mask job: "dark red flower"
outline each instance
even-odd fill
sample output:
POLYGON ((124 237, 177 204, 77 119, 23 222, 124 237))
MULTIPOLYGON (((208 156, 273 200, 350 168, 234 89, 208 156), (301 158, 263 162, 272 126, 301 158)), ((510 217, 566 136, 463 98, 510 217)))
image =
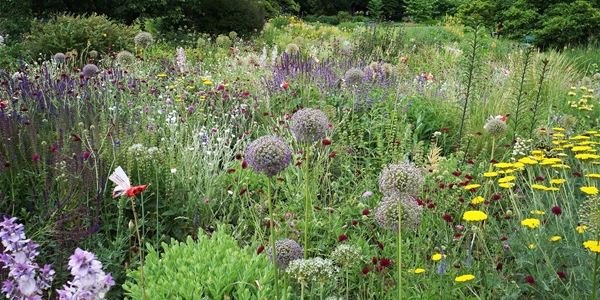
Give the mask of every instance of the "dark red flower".
POLYGON ((81 138, 77 135, 75 134, 71 134, 72 138, 73 136, 73 141, 81 141, 81 138))
POLYGON ((136 248, 135 246, 131 248, 131 250, 133 253, 137 253, 137 246, 136 248))
POLYGON ((468 174, 464 176, 466 177, 465 178, 469 180, 472 180, 473 178, 474 177, 468 174))
POLYGON ((242 195, 248 190, 244 188, 245 189, 241 189, 239 193, 239 195, 242 195))
POLYGON ((556 215, 561 215, 562 213, 562 211, 560 207, 559 206, 555 206, 551 208, 551 212, 555 214, 556 215))
POLYGON ((535 181, 544 181, 545 179, 545 178, 541 176, 537 176, 535 179, 535 181))
POLYGON ((322 141, 322 145, 326 146, 331 145, 331 141, 329 140, 325 139, 322 141))
POLYGON ((443 133, 445 133, 449 132, 449 129, 444 127, 444 128, 441 129, 442 134, 443 133))
POLYGON ((559 278, 564 279, 566 278, 566 274, 564 272, 560 271, 558 271, 557 274, 559 278))
POLYGON ((531 276, 526 276, 525 279, 526 282, 532 285, 536 284, 535 283, 535 279, 531 276))
POLYGON ((474 161, 470 159, 467 161, 467 164, 474 164, 474 161))
POLYGON ((333 151, 329 156, 330 158, 334 158, 336 155, 335 151, 334 153, 333 151))
POLYGON ((283 181, 281 182, 285 181, 285 179, 280 177, 276 178, 277 181, 283 181))
POLYGON ((462 267, 459 265, 454 265, 452 266, 456 269, 460 269, 462 267))
POLYGON ((508 239, 505 237, 503 237, 499 240, 501 241, 505 241, 508 239))
POLYGON ((34 163, 38 161, 40 157, 38 154, 34 154, 36 155, 33 155, 32 160, 34 163))
POLYGON ((382 250, 384 250, 384 244, 379 241, 377 243, 379 248, 382 250))
POLYGON ((367 209, 366 209, 362 211, 362 215, 369 215, 370 213, 371 212, 367 209))
POLYGON ((372 262, 375 266, 378 262, 378 261, 377 257, 373 257, 372 260, 372 262))
POLYGON ((462 236, 462 234, 461 233, 458 233, 454 234, 454 238, 455 236, 457 238, 462 236))
POLYGON ((370 270, 368 270, 370 269, 366 267, 362 269, 362 274, 366 275, 367 274, 368 274, 370 270))
POLYGON ((446 184, 443 183, 439 184, 439 188, 442 189, 446 188, 445 187, 445 185, 446 184))
POLYGON ((87 151, 86 150, 83 154, 83 159, 86 160, 90 157, 91 153, 87 151))
POLYGON ((264 250, 266 248, 262 245, 258 247, 257 251, 257 255, 261 254, 264 250))
POLYGON ((431 209, 435 208, 435 204, 431 203, 429 204, 428 204, 427 208, 431 209))
POLYGON ((267 220, 265 226, 266 224, 266 228, 269 229, 271 225, 271 224, 270 220, 267 220))
POLYGON ((235 159, 237 160, 241 160, 242 159, 242 155, 238 153, 238 154, 235 155, 235 159))
POLYGON ((573 175, 577 177, 582 177, 581 173, 577 172, 573 172, 573 175))
POLYGON ((497 271, 501 271, 503 268, 503 264, 502 263, 498 263, 496 269, 497 271))
POLYGON ((498 194, 495 194, 492 196, 492 200, 498 200, 502 197, 498 194))
POLYGON ((386 258, 382 258, 380 261, 380 266, 385 267, 383 268, 387 268, 390 267, 391 263, 391 261, 390 260, 386 258))
POLYGON ((243 161, 241 165, 242 169, 248 168, 247 167, 247 162, 245 161, 243 161))
POLYGON ((452 222, 452 216, 448 214, 446 214, 442 216, 443 219, 448 222, 452 222))
POLYGON ((354 226, 356 226, 358 223, 358 221, 356 220, 352 220, 351 224, 354 226))
POLYGON ((227 172, 228 174, 233 173, 236 171, 234 168, 231 168, 227 170, 227 172))
POLYGON ((11 164, 9 163, 11 162, 6 161, 5 163, 4 161, 4 167, 8 168, 8 166, 9 168, 11 164))
POLYGON ((303 162, 299 161, 297 162, 296 162, 295 166, 299 166, 303 164, 301 163, 303 162))
POLYGON ((498 163, 498 161, 494 159, 492 159, 491 158, 490 163, 498 163))
POLYGON ((342 242, 348 240, 348 237, 345 235, 343 234, 339 236, 338 241, 338 242, 342 242))
POLYGON ((457 171, 455 171, 451 173, 453 174, 451 175, 457 176, 457 177, 461 175, 462 175, 462 173, 457 171))

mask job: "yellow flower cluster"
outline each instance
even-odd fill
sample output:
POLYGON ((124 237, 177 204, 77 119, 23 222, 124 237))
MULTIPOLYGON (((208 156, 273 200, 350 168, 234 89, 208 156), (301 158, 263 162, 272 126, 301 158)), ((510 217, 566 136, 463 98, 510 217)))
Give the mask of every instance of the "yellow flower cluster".
POLYGON ((539 227, 540 223, 540 220, 533 218, 529 218, 521 221, 521 224, 524 226, 526 226, 532 229, 539 227))

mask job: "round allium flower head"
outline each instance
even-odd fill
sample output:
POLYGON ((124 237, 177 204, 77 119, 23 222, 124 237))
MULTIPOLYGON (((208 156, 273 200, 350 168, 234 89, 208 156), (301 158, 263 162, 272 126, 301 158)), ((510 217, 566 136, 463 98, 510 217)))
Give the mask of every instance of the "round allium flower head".
POLYGON ((296 112, 291 119, 290 124, 290 129, 298 142, 314 142, 325 138, 328 127, 328 120, 325 114, 320 110, 309 108, 305 108, 296 112))
MULTIPOLYGON (((288 266, 290 262, 299 259, 303 258, 303 250, 301 246, 295 241, 291 239, 282 239, 275 242, 276 255, 277 267, 281 270, 285 270, 288 266)), ((272 249, 269 246, 268 252, 269 258, 272 263, 273 261, 272 249)))
POLYGON ((92 64, 88 64, 83 67, 82 72, 85 76, 90 77, 94 77, 98 71, 98 67, 96 65, 92 64))
POLYGON ((95 50, 91 50, 88 55, 89 55, 90 58, 96 58, 98 56, 98 52, 95 50))
POLYGON ((345 74, 345 80, 346 84, 351 85, 362 83, 364 75, 364 73, 361 69, 357 68, 352 68, 348 70, 347 70, 345 74))
POLYGON ((293 43, 291 43, 286 46, 285 52, 290 55, 294 55, 298 53, 300 50, 298 45, 293 43))
POLYGON ((61 52, 54 54, 54 61, 58 63, 61 63, 65 61, 66 59, 66 55, 63 53, 59 53, 61 52))
POLYGON ((136 46, 143 49, 148 48, 152 45, 153 41, 153 35, 148 32, 140 32, 135 36, 134 41, 136 46))
POLYGON ((403 230, 415 230, 421 219, 423 207, 419 205, 414 196, 403 194, 398 194, 387 196, 382 198, 379 204, 374 211, 374 216, 377 222, 382 228, 389 229, 394 231, 398 231, 398 204, 400 204, 402 226, 403 230))
POLYGON ((386 63, 382 65, 383 72, 385 77, 389 77, 389 76, 393 75, 394 70, 393 69, 393 65, 389 64, 390 63, 386 63))
POLYGON ((245 156, 247 163, 256 173, 264 172, 267 177, 271 177, 281 172, 286 169, 290 162, 292 152, 289 146, 278 137, 274 136, 263 136, 250 143, 246 151, 245 156))
POLYGON ((506 121, 506 117, 504 116, 498 116, 494 117, 490 116, 491 117, 487 119, 487 123, 484 126, 484 130, 485 130, 491 135, 495 137, 502 135, 506 132, 507 126, 506 121))
POLYGON ((378 179, 379 189, 385 196, 395 194, 401 194, 416 195, 420 193, 421 189, 425 182, 421 169, 413 163, 407 161, 396 164, 391 164, 385 167, 381 172, 378 179))
POLYGON ((119 52, 116 57, 118 62, 122 64, 128 64, 132 62, 133 62, 134 58, 133 54, 128 51, 124 51, 126 50, 119 52))
POLYGON ((361 254, 361 249, 356 246, 345 244, 339 244, 336 248, 331 254, 331 259, 339 265, 346 267, 351 267, 361 262, 360 256, 361 254))
POLYGON ((290 275, 301 283, 305 284, 315 282, 322 283, 337 279, 336 276, 339 270, 331 260, 318 257, 314 258, 306 259, 298 259, 291 262, 286 271, 290 275))

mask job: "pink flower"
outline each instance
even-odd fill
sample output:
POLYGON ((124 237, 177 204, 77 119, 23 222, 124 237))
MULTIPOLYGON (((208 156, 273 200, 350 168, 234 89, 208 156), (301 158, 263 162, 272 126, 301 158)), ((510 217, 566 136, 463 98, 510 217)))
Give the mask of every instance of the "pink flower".
POLYGON ((34 163, 38 161, 40 157, 38 154, 34 154, 36 155, 33 155, 32 160, 34 163))
POLYGON ((372 196, 372 192, 370 191, 366 191, 362 196, 366 198, 367 198, 371 196, 372 196))

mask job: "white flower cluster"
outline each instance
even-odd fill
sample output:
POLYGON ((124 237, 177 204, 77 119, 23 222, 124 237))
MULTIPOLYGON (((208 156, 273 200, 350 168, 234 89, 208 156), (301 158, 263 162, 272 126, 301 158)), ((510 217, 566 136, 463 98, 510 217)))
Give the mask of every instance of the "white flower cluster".
POLYGON ((339 244, 336 248, 330 255, 333 261, 342 266, 349 268, 361 262, 361 249, 356 246, 345 244, 339 244))
POLYGON ((515 161, 522 157, 527 156, 527 154, 531 149, 531 140, 518 137, 517 137, 511 154, 512 156, 510 160, 515 161))
POLYGON ((334 265, 333 261, 317 257, 315 258, 303 259, 299 259, 291 261, 286 271, 289 274, 303 284, 311 283, 315 282, 322 283, 335 279, 338 272, 339 272, 339 268, 334 265))

